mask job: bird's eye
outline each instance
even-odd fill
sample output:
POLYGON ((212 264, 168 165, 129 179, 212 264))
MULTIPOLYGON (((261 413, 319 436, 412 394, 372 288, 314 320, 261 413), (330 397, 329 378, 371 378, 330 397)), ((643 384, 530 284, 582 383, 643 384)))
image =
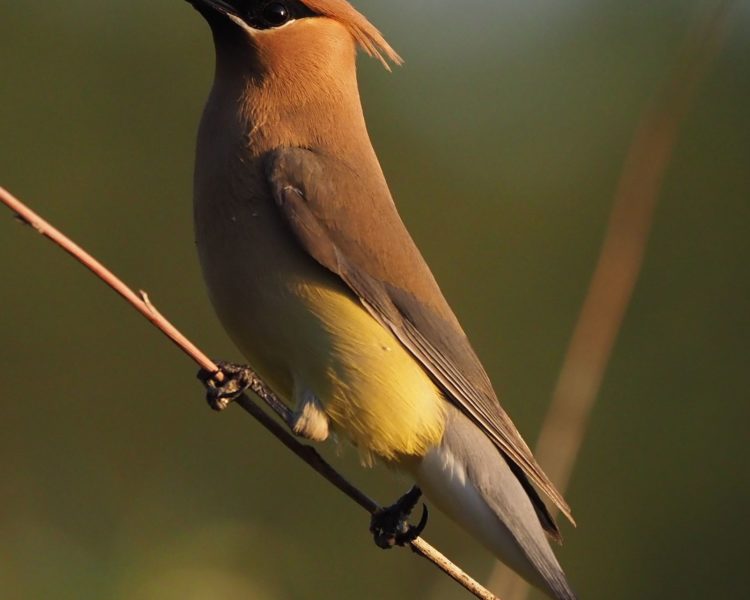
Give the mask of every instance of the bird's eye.
POLYGON ((291 16, 290 12, 285 4, 281 2, 271 2, 262 9, 262 17, 269 27, 277 27, 282 25, 289 21, 291 16))

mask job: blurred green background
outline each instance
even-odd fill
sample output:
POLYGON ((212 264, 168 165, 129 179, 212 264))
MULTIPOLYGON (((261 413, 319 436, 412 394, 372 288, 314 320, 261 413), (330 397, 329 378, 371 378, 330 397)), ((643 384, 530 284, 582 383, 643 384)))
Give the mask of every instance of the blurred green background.
MULTIPOLYGON (((130 308, 69 258, 0 210, 0 595, 4 599, 464 598, 464 592, 407 551, 378 552, 367 533, 368 517, 235 408, 219 416, 207 409, 191 363, 130 308)), ((639 116, 675 66, 685 34, 708 5, 698 0, 440 1, 380 2, 360 0, 357 4, 383 31, 407 63, 389 75, 372 60, 361 60, 360 80, 371 134, 402 213, 484 361, 508 410, 529 442, 536 436, 597 256, 617 180, 639 116)), ((613 356, 568 495, 580 527, 565 527, 560 559, 583 599, 745 598, 750 479, 748 469, 750 294, 750 6, 735 1, 722 51, 695 97, 668 171, 644 267, 613 356)), ((212 78, 213 54, 208 28, 188 4, 178 0, 114 2, 83 0, 28 2, 0 2, 0 182, 151 297, 157 306, 212 356, 239 360, 208 305, 191 239, 191 181, 195 129, 212 78)), ((435 513, 425 536, 482 581, 489 575, 493 559, 474 542, 435 513)), ((382 469, 360 470, 352 450, 324 452, 374 498, 391 502, 410 482, 382 469)))

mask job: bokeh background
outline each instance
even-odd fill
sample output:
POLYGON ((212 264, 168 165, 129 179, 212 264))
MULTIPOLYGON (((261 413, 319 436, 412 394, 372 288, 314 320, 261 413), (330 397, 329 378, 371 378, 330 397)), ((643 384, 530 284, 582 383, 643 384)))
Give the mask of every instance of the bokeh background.
MULTIPOLYGON (((206 407, 191 364, 136 313, 68 257, 0 210, 0 595, 4 599, 464 598, 466 593, 410 552, 375 550, 367 531, 368 517, 236 408, 218 416, 206 407)), ((357 4, 383 31, 407 63, 389 75, 372 60, 361 60, 360 81, 371 134, 401 210, 523 434, 533 442, 542 420, 596 259, 624 158, 640 115, 675 67, 685 35, 709 4, 698 0, 441 1, 381 2, 360 0, 357 4)), ((738 0, 732 9, 722 50, 697 92, 667 172, 645 263, 612 358, 568 494, 580 526, 566 528, 560 559, 583 599, 745 598, 750 505, 748 358, 750 331, 750 6, 738 0)), ((239 360, 211 311, 198 270, 191 232, 191 180, 195 129, 212 77, 213 55, 208 28, 188 4, 179 0, 112 2, 85 0, 26 2, 0 1, 0 184, 12 190, 151 298, 166 314, 212 356, 239 360)), ((480 547, 435 512, 425 536, 478 578, 486 581, 493 559, 480 547)), ((353 450, 322 449, 355 482, 383 503, 394 499, 410 482, 382 469, 360 470, 353 450)))

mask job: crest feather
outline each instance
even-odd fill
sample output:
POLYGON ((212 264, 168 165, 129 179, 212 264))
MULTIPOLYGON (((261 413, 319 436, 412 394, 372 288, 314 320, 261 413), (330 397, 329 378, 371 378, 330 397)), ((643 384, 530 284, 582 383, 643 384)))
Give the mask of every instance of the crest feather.
POLYGON ((403 60, 388 43, 378 29, 371 24, 364 16, 345 0, 301 0, 305 5, 317 14, 336 20, 346 27, 360 47, 369 55, 379 60, 387 70, 391 70, 388 60, 397 65, 403 64, 403 60))

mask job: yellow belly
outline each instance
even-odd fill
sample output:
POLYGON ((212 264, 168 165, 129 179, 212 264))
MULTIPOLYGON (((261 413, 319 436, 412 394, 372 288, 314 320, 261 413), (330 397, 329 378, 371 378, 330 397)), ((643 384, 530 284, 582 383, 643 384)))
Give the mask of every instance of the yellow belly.
POLYGON ((227 332, 258 374, 283 398, 293 405, 300 392, 311 392, 318 398, 335 431, 352 440, 367 463, 375 456, 391 462, 406 456, 422 456, 442 439, 445 412, 443 396, 426 373, 389 330, 379 324, 340 279, 318 264, 298 246, 268 198, 244 198, 235 201, 224 187, 210 187, 226 178, 198 177, 196 200, 196 236, 204 274, 212 302, 227 332))
POLYGON ((309 390, 317 396, 335 431, 345 436, 357 447, 364 463, 370 464, 375 456, 387 461, 397 461, 408 456, 421 457, 442 439, 445 418, 442 394, 418 363, 389 331, 379 324, 341 282, 315 265, 313 278, 309 272, 287 276, 277 285, 266 281, 262 298, 254 297, 251 306, 247 303, 234 304, 229 332, 250 363, 275 391, 291 403, 301 390, 309 390))

